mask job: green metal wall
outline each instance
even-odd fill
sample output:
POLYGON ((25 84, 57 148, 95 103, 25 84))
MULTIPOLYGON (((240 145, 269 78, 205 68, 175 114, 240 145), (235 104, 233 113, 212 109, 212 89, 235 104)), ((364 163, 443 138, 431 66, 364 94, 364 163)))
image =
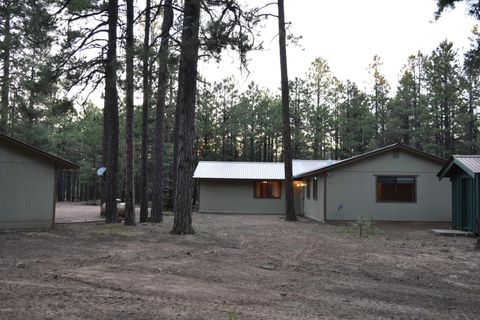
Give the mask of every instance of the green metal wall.
POLYGON ((460 230, 468 230, 474 232, 478 232, 477 225, 477 219, 479 218, 480 200, 480 194, 479 196, 480 189, 479 178, 478 174, 473 178, 463 173, 459 173, 451 178, 452 186, 452 228, 460 230))
POLYGON ((31 154, 25 153, 14 147, 7 147, 0 144, 0 229, 48 228, 52 226, 54 217, 54 205, 55 165, 39 160, 31 154))

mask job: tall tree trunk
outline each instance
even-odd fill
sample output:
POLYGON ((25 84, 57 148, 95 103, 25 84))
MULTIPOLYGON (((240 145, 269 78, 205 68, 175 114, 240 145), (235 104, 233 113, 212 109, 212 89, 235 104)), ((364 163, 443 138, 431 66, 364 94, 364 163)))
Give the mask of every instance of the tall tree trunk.
POLYGON ((288 74, 287 69, 286 42, 285 22, 284 13, 284 0, 278 0, 278 9, 279 41, 280 55, 281 77, 282 100, 283 140, 283 153, 285 172, 285 198, 286 220, 295 221, 297 220, 294 208, 293 181, 292 174, 292 161, 291 138, 289 102, 288 74))
POLYGON ((168 84, 168 69, 170 30, 173 23, 173 15, 172 0, 166 0, 164 6, 164 15, 162 25, 162 38, 159 50, 158 88, 157 90, 156 113, 155 142, 155 167, 154 174, 153 197, 151 216, 151 221, 155 223, 163 221, 163 173, 164 125, 165 110, 167 86, 168 84))
POLYGON ((134 91, 134 69, 133 65, 134 61, 134 32, 133 28, 134 10, 133 0, 126 0, 127 9, 126 10, 127 19, 126 26, 126 160, 125 205, 125 219, 124 224, 130 226, 135 225, 134 190, 134 180, 133 171, 134 161, 133 157, 134 151, 133 143, 134 91))
POLYGON ((143 95, 142 118, 142 128, 141 169, 140 201, 140 222, 146 222, 148 218, 148 209, 147 186, 148 163, 147 160, 148 136, 148 117, 151 89, 150 80, 151 76, 150 71, 150 52, 149 48, 150 28, 151 2, 150 0, 146 0, 145 17, 144 39, 143 46, 143 64, 142 68, 143 84, 143 95))
POLYGON ((182 38, 182 44, 180 56, 177 103, 176 135, 177 155, 176 154, 175 201, 175 214, 172 234, 193 234, 194 232, 192 225, 192 189, 193 185, 192 170, 192 160, 196 90, 197 72, 199 41, 200 0, 185 0, 184 9, 184 16, 182 38))
POLYGON ((107 168, 105 182, 106 223, 113 223, 118 221, 116 198, 117 194, 118 153, 119 131, 118 99, 117 84, 117 59, 116 55, 117 41, 118 2, 118 0, 110 0, 108 6, 108 39, 107 52, 105 64, 105 83, 104 128, 103 151, 105 165, 107 168))
POLYGON ((4 20, 4 39, 2 48, 3 54, 3 75, 1 91, 0 129, 0 132, 7 132, 7 120, 9 112, 9 100, 10 78, 10 56, 11 44, 10 21, 9 2, 6 2, 3 16, 4 20))

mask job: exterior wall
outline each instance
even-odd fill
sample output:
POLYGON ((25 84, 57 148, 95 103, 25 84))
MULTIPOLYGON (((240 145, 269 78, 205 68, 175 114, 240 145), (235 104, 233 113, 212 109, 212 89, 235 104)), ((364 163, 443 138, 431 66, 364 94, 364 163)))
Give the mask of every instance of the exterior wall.
POLYGON ((479 194, 479 175, 475 174, 475 179, 460 171, 451 178, 452 190, 452 228, 459 230, 466 230, 474 232, 478 232, 479 209, 480 201, 479 194), (462 186, 465 182, 467 187, 465 190, 462 186))
POLYGON ((452 202, 450 181, 446 180, 439 181, 436 175, 441 169, 442 165, 401 150, 398 158, 394 158, 392 150, 383 154, 359 161, 331 171, 327 173, 327 220, 356 220, 361 213, 369 214, 374 220, 385 221, 451 221, 451 214, 452 202), (376 198, 376 175, 396 175, 416 175, 416 203, 377 203, 376 198))
MULTIPOLYGON (((309 218, 320 222, 324 222, 324 193, 325 179, 324 175, 318 175, 316 176, 312 176, 308 177, 312 182, 314 177, 317 177, 317 196, 318 196, 316 200, 313 199, 313 182, 310 183, 310 199, 307 199, 306 194, 304 198, 303 212, 304 216, 309 218)), ((307 182, 307 178, 304 178, 303 182, 306 186, 307 182)))
POLYGON ((250 180, 212 180, 200 179, 199 204, 199 212, 208 213, 230 213, 253 214, 285 214, 285 186, 283 181, 281 185, 281 198, 277 199, 262 199, 254 198, 254 181, 250 180))
POLYGON ((15 148, 7 147, 0 145, 0 229, 50 228, 52 226, 54 217, 54 198, 55 166, 46 162, 40 161, 33 156, 27 153, 19 151, 15 148))

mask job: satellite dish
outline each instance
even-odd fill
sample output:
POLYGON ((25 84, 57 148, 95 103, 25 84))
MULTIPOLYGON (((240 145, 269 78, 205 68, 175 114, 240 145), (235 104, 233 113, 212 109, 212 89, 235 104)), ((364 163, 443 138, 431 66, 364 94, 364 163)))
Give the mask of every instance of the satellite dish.
POLYGON ((334 162, 330 159, 328 160, 327 161, 327 165, 332 165, 333 163, 334 162))
POLYGON ((103 176, 104 172, 105 173, 107 169, 106 167, 100 167, 97 171, 97 175, 99 176, 103 176))

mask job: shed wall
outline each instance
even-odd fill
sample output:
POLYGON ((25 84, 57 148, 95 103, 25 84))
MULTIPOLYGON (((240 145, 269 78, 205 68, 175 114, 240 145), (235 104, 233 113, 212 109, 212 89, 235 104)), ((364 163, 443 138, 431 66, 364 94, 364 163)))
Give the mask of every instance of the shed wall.
POLYGON ((254 180, 220 180, 200 179, 199 204, 199 211, 205 213, 232 213, 255 214, 284 214, 285 210, 285 187, 283 181, 281 185, 281 198, 277 199, 260 199, 254 198, 254 180))
POLYGON ((0 229, 46 228, 52 227, 54 216, 54 199, 55 165, 37 159, 32 155, 24 153, 14 147, 6 147, 0 144, 0 229))
POLYGON ((389 151, 383 154, 342 167, 333 170, 327 173, 327 220, 356 220, 361 213, 369 214, 374 220, 387 221, 451 221, 451 193, 449 181, 439 181, 436 175, 443 165, 400 150, 398 159, 394 157, 394 153, 389 151), (410 203, 397 203, 391 202, 383 203, 377 202, 376 195, 376 175, 416 175, 416 202, 410 203))

